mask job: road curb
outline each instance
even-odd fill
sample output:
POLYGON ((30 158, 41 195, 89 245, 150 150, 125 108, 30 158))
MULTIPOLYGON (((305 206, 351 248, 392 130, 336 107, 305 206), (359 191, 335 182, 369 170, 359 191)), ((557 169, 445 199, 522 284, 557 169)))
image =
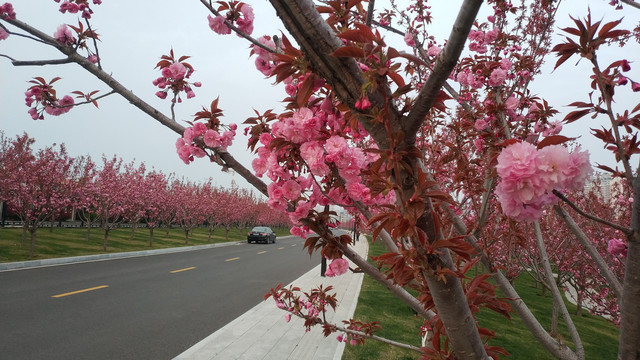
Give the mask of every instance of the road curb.
MULTIPOLYGON (((189 246, 151 250, 102 254, 71 257, 24 261, 20 262, 0 263, 0 272, 40 267, 62 265, 85 262, 110 260, 145 256, 158 255, 172 253, 201 250, 205 249, 243 244, 246 240, 241 241, 229 242, 222 243, 189 246)), ((289 236, 283 236, 278 239, 291 237, 289 236)))

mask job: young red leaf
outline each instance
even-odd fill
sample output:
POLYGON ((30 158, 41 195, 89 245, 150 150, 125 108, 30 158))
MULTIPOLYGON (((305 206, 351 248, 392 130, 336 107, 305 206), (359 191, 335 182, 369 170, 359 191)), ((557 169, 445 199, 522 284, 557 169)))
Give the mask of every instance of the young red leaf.
POLYGON ((351 46, 343 46, 332 53, 333 56, 338 57, 346 57, 361 58, 365 57, 365 54, 363 50, 359 48, 351 46))
POLYGON ((537 149, 541 149, 547 146, 561 144, 571 140, 575 140, 575 138, 570 138, 560 135, 552 135, 554 136, 549 136, 540 141, 538 145, 537 144, 537 149))

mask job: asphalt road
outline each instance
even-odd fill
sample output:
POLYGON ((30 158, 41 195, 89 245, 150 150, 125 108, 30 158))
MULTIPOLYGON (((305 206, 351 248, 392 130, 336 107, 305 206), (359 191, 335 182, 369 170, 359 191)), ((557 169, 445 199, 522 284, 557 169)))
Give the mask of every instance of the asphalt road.
POLYGON ((310 257, 303 249, 303 239, 289 237, 281 238, 274 244, 242 244, 196 251, 0 272, 0 359, 171 359, 262 301, 265 293, 279 283, 288 284, 318 264, 319 256, 310 257))

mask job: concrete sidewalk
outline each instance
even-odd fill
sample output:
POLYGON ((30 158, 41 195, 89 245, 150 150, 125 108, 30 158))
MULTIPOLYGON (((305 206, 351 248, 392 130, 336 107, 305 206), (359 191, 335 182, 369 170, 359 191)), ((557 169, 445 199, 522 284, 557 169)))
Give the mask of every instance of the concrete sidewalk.
MULTIPOLYGON (((341 359, 345 344, 336 340, 337 333, 325 338, 322 333, 322 328, 318 326, 312 327, 310 331, 305 333, 304 320, 293 316, 288 324, 284 317, 287 312, 277 308, 274 300, 269 298, 206 338, 175 358, 179 360, 211 360, 215 359, 224 360, 239 359, 254 360, 267 359, 277 360, 290 359, 300 360, 341 359)), ((320 277, 320 265, 314 268, 292 283, 304 292, 319 286, 333 286, 338 298, 338 305, 335 313, 330 311, 326 314, 329 322, 341 324, 341 320, 346 320, 352 317, 356 306, 364 274, 348 272, 340 277, 320 277)), ((366 257, 368 252, 368 245, 366 237, 362 236, 354 248, 361 256, 366 257)), ((350 262, 351 269, 356 267, 350 262)))

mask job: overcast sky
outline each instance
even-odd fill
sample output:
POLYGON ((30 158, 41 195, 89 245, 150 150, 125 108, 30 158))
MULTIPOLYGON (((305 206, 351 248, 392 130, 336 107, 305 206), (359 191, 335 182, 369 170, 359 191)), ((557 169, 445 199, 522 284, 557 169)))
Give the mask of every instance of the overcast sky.
MULTIPOLYGON (((254 115, 253 108, 262 112, 268 109, 280 110, 284 92, 280 86, 275 87, 256 70, 249 55, 248 43, 233 35, 221 36, 213 33, 208 27, 206 10, 198 0, 171 1, 159 0, 151 2, 138 0, 122 1, 105 0, 101 6, 94 6, 92 25, 103 39, 99 46, 103 68, 136 94, 166 114, 170 114, 169 100, 160 100, 153 94, 158 90, 151 83, 160 73, 154 69, 159 57, 173 48, 177 56, 192 55, 190 62, 196 70, 191 80, 202 82, 202 87, 195 89, 196 97, 176 106, 176 118, 181 124, 218 96, 225 115, 223 121, 241 124, 246 118, 254 115)), ((25 132, 36 139, 36 148, 64 142, 72 156, 88 154, 98 163, 103 154, 110 156, 115 154, 127 161, 145 162, 148 169, 154 168, 167 174, 174 173, 194 181, 203 181, 211 177, 221 186, 230 186, 232 174, 221 172, 218 166, 200 158, 190 165, 185 165, 176 155, 174 145, 177 134, 160 125, 116 95, 100 100, 98 110, 91 106, 78 107, 61 116, 47 116, 44 121, 33 121, 27 113, 28 108, 24 104, 24 93, 32 76, 41 76, 48 80, 58 75, 63 79, 55 84, 59 95, 78 90, 85 92, 98 89, 107 92, 107 88, 76 65, 64 65, 45 67, 13 67, 7 59, 0 57, 0 127, 10 139, 25 132)), ((564 113, 572 110, 565 105, 577 100, 587 101, 590 66, 585 60, 573 68, 574 61, 551 74, 554 58, 549 58, 543 76, 530 88, 549 100, 552 105, 564 113)), ((19 0, 13 2, 18 18, 51 35, 61 23, 77 24, 76 16, 59 14, 57 2, 41 0, 19 0)), ((0 52, 20 60, 55 59, 62 56, 46 47, 13 36, 0 43, 0 52)), ((248 2, 254 7, 255 19, 254 36, 279 34, 281 28, 273 10, 266 1, 248 2)), ((599 127, 598 123, 581 122, 564 133, 569 136, 582 135, 582 141, 592 154, 592 161, 614 165, 599 143, 589 140, 588 127, 599 127)), ((432 1, 434 9, 433 33, 438 40, 446 37, 455 14, 448 8, 459 1, 432 1), (447 16, 438 15, 441 10, 450 11, 447 16)), ((623 13, 617 12, 604 1, 590 1, 594 19, 614 20, 626 15, 626 19, 638 19, 640 11, 629 8, 623 13)), ((557 27, 573 25, 566 14, 569 10, 575 16, 583 16, 588 4, 570 1, 564 4, 557 27)), ((240 130, 231 151, 249 168, 251 156, 246 150, 246 141, 240 130)), ((631 78, 640 81, 639 47, 624 48, 627 58, 632 64, 631 78)), ((619 106, 637 103, 640 95, 626 90, 617 99, 619 106)), ((233 179, 241 186, 248 186, 236 174, 233 179)))

